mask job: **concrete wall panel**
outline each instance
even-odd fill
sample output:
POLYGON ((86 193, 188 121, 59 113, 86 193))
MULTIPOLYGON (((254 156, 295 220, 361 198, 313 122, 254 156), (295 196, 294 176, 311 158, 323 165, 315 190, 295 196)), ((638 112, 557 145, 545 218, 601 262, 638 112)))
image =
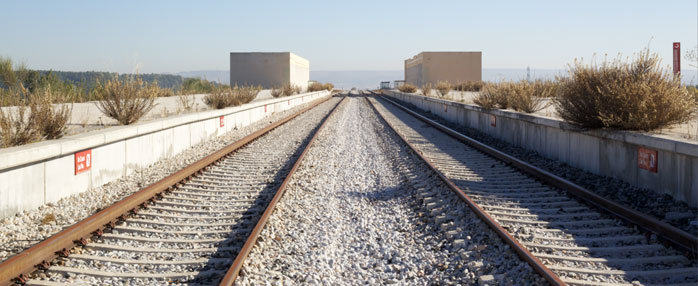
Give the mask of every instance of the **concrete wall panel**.
POLYGON ((87 171, 76 175, 74 167, 75 165, 75 159, 74 155, 67 155, 56 159, 45 162, 45 166, 46 170, 53 170, 49 172, 46 172, 45 183, 45 203, 54 203, 58 201, 62 198, 83 192, 89 189, 91 178, 91 171, 87 171))
POLYGON ((0 173, 0 201, 0 214, 4 217, 9 216, 15 213, 35 208, 45 203, 44 182, 44 163, 36 164, 7 170, 0 173))
POLYGON ((92 148, 92 165, 90 173, 91 181, 91 187, 101 186, 102 185, 126 175, 126 141, 122 140, 116 142, 94 148, 92 148))

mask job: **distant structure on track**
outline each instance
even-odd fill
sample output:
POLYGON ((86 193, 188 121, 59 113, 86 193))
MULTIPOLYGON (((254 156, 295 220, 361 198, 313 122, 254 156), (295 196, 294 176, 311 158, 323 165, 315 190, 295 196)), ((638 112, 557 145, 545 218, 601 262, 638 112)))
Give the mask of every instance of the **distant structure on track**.
POLYGON ((309 61, 290 52, 230 52, 230 85, 259 85, 266 89, 278 87, 288 83, 307 89, 309 78, 309 61))
POLYGON ((454 84, 467 81, 482 81, 482 52, 422 52, 412 58, 405 60, 405 81, 410 84, 421 86, 428 83, 435 84, 440 81, 446 81, 454 84))

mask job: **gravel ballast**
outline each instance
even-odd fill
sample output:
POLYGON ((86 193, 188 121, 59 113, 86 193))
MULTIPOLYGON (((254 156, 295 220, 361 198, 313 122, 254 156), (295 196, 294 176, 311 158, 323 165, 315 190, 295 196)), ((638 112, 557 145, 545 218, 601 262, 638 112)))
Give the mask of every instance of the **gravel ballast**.
POLYGON ((562 162, 546 158, 536 152, 519 147, 490 136, 478 130, 469 128, 462 125, 447 121, 432 113, 421 109, 409 103, 390 97, 389 98, 419 113, 448 127, 485 144, 577 184, 599 195, 635 209, 642 213, 650 214, 667 223, 694 235, 698 235, 698 208, 692 208, 684 202, 676 200, 667 194, 660 194, 654 191, 633 186, 619 179, 597 175, 568 165, 562 162))
POLYGON ((386 127, 362 97, 350 97, 330 119, 289 184, 285 195, 279 203, 246 262, 236 283, 240 285, 272 284, 277 285, 312 284, 342 285, 365 284, 394 284, 399 285, 458 284, 519 285, 544 284, 543 280, 504 243, 418 160, 390 129, 386 127))
POLYGON ((146 168, 138 170, 127 176, 83 193, 64 198, 57 202, 44 205, 34 210, 19 213, 12 217, 0 219, 0 262, 12 256, 71 225, 87 217, 133 193, 169 175, 227 145, 307 106, 312 103, 307 103, 291 109, 271 115, 247 126, 227 133, 192 147, 171 158, 164 159, 146 168))

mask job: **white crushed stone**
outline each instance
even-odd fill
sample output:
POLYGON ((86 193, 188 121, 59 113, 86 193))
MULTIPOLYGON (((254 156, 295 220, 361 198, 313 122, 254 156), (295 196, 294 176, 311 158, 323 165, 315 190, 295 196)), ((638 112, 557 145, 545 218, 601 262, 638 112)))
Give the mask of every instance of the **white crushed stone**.
POLYGON ((453 194, 439 182, 376 116, 363 98, 350 97, 330 120, 291 181, 286 192, 247 260, 236 285, 270 285, 321 284, 325 285, 384 284, 412 285, 451 284, 480 284, 517 285, 545 284, 543 280, 506 245, 453 194), (436 194, 447 198, 436 203, 422 198, 426 194, 436 194))
POLYGON ((271 115, 247 126, 227 133, 192 147, 171 158, 161 160, 148 167, 136 171, 131 174, 89 191, 64 198, 55 203, 49 203, 34 210, 24 211, 12 217, 0 219, 0 261, 4 261, 11 256, 45 239, 67 227, 91 215, 121 199, 165 177, 227 145, 267 125, 311 104, 307 103, 288 110, 271 115))

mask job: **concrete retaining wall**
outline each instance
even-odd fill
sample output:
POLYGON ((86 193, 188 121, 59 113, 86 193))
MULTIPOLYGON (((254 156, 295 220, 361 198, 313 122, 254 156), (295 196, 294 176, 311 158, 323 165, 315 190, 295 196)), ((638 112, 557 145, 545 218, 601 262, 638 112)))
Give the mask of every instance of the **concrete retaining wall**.
POLYGON ((230 131, 250 124, 267 116, 319 98, 329 96, 329 91, 320 91, 288 97, 266 100, 231 108, 194 113, 125 126, 114 127, 53 140, 4 149, 0 149, 0 217, 6 217, 21 211, 31 209, 50 202, 97 187, 131 173, 136 169, 146 167, 161 159, 171 157, 192 146, 230 131), (91 150, 89 170, 76 174, 76 153, 91 150))
POLYGON ((517 146, 532 150, 548 158, 561 161, 569 165, 597 174, 621 179, 635 186, 665 193, 694 207, 698 206, 698 142, 636 132, 595 130, 580 130, 557 119, 502 110, 486 110, 477 106, 393 91, 384 91, 385 95, 414 105, 430 112, 448 121, 479 130, 489 135, 517 146), (648 166, 646 159, 652 156, 656 152, 655 162, 656 170, 641 168, 648 166))

